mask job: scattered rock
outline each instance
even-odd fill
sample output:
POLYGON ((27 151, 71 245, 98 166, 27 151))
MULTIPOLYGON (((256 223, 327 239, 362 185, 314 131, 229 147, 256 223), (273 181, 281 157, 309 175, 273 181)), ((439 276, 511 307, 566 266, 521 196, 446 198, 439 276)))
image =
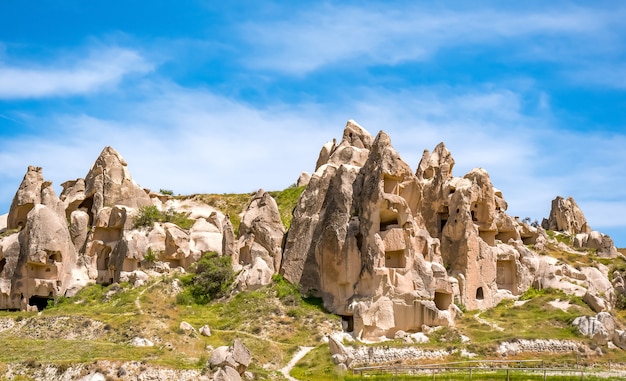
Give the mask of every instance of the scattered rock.
POLYGON ((154 346, 154 343, 148 339, 139 337, 134 337, 136 338, 133 338, 130 344, 131 345, 137 347, 150 347, 154 346))
POLYGON ((211 330, 209 326, 208 325, 204 325, 199 329, 199 333, 204 336, 210 337, 211 335, 211 330))
POLYGON ((182 321, 179 326, 180 331, 185 334, 193 336, 197 336, 197 332, 195 328, 190 324, 184 321, 182 321))

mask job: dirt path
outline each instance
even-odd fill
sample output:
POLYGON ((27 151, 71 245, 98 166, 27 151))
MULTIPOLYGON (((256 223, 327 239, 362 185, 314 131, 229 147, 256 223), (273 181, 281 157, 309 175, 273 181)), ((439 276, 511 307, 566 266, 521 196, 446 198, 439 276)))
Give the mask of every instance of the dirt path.
POLYGON ((144 293, 158 284, 162 282, 162 279, 159 280, 153 283, 139 293, 135 300, 135 305, 138 310, 139 315, 140 314, 144 314, 144 312, 141 306, 140 299, 141 297, 144 293))
POLYGON ((499 331, 504 331, 504 328, 503 328, 499 326, 494 322, 491 322, 480 317, 480 313, 478 313, 474 315, 474 317, 479 323, 484 324, 490 326, 495 329, 499 331))
POLYGON ((301 347, 294 355, 287 365, 279 371, 289 380, 292 381, 299 381, 299 380, 289 375, 290 372, 298 361, 299 361, 315 347, 301 347))

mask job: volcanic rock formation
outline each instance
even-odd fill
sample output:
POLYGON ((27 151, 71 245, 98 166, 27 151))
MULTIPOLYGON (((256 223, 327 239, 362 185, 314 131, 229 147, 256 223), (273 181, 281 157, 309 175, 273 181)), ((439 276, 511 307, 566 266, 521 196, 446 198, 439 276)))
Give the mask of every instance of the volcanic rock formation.
MULTIPOLYGON (((462 177, 453 176, 454 158, 442 142, 431 152, 425 149, 415 173, 392 146, 390 137, 382 131, 374 137, 355 122, 348 121, 339 144, 335 139, 322 147, 312 175, 302 175, 297 183, 306 186, 295 208, 289 231, 285 232, 276 201, 263 189, 253 194, 241 218, 237 236, 228 215, 194 197, 178 197, 145 191, 132 180, 125 160, 111 146, 104 149, 84 179, 65 182, 59 199, 39 167, 30 166, 13 200, 0 241, 0 309, 40 309, 57 296, 72 296, 85 284, 128 281, 139 286, 152 275, 178 268, 189 269, 204 253, 212 251, 231 258, 237 274, 236 289, 251 290, 269 284, 277 272, 304 292, 322 298, 326 309, 343 317, 346 330, 364 338, 392 337, 428 330, 428 326, 451 326, 461 309, 489 309, 505 298, 516 298, 530 288, 556 288, 581 297, 595 312, 608 312, 626 299, 625 274, 598 263, 588 266, 572 266, 545 254, 554 249, 578 255, 618 256, 611 238, 591 229, 574 199, 557 197, 542 227, 529 224, 507 214, 507 203, 484 169, 477 167, 462 177), (148 209, 170 216, 181 215, 193 221, 184 228, 162 219, 137 227, 136 217, 148 209)), ((625 340, 620 330, 612 341, 620 347, 625 340)))

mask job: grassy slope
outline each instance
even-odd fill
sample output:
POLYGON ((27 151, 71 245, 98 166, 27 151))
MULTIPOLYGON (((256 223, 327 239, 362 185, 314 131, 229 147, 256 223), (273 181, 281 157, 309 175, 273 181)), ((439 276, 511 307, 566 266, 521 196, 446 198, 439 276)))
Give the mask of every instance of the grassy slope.
POLYGON ((0 332, 0 344, 6 349, 0 352, 0 363, 19 362, 64 364, 105 359, 125 361, 137 360, 178 369, 204 368, 208 357, 207 346, 230 345, 235 338, 239 339, 252 351, 254 361, 250 369, 259 378, 281 379, 275 371, 262 369, 262 365, 271 364, 272 369, 281 369, 300 345, 318 345, 323 334, 339 328, 339 319, 322 311, 318 300, 302 299, 296 291, 282 280, 257 291, 241 293, 231 298, 202 306, 194 305, 182 306, 176 304, 172 284, 174 277, 168 277, 139 288, 124 287, 112 296, 107 297, 113 288, 95 285, 85 288, 74 298, 65 300, 54 307, 47 308, 39 314, 22 312, 18 313, 3 312, 0 317, 17 321, 16 327, 0 332), (197 329, 206 324, 211 327, 212 337, 190 335, 180 331, 179 326, 182 321, 190 323, 197 329), (137 348, 128 344, 135 337, 147 338, 155 343, 155 347, 137 348), (56 320, 72 315, 73 324, 59 324, 56 320))

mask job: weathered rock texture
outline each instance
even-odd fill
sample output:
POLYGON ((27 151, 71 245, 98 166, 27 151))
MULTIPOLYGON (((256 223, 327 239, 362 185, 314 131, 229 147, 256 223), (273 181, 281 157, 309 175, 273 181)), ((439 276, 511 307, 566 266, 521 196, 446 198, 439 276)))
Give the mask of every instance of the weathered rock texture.
POLYGON ((418 178, 393 148, 389 137, 382 131, 374 140, 366 130, 351 121, 347 124, 341 143, 324 146, 317 163, 317 168, 299 201, 286 242, 281 272, 289 281, 300 284, 304 291, 322 296, 326 307, 345 318, 351 331, 366 337, 391 335, 398 330, 415 330, 424 325, 453 325, 454 310, 452 306, 454 290, 458 287, 454 279, 448 278, 439 249, 439 240, 429 234, 420 215, 416 213, 422 200, 421 185, 418 178))
POLYGON ((273 274, 277 273, 281 266, 282 254, 282 243, 285 231, 276 202, 270 194, 260 189, 253 197, 243 216, 239 228, 238 240, 236 244, 233 242, 234 247, 229 250, 232 254, 232 260, 236 270, 241 270, 237 280, 238 289, 255 289, 270 283, 273 274))
POLYGON ((17 309, 44 308, 49 299, 65 294, 75 280, 81 281, 81 274, 73 274, 77 260, 77 253, 71 239, 62 202, 57 197, 50 182, 44 181, 41 168, 30 166, 14 198, 8 218, 8 227, 19 231, 0 240, 0 309, 17 309))
POLYGON ((552 202, 552 206, 549 218, 542 221, 542 227, 545 229, 565 232, 571 234, 590 233, 591 229, 588 225, 583 213, 573 198, 569 197, 566 199, 558 195, 552 202))
MULTIPOLYGON (((523 293, 532 285, 539 287, 556 287, 581 296, 587 293, 589 302, 610 310, 612 303, 613 288, 595 276, 594 268, 575 269, 566 265, 560 266, 528 247, 543 248, 549 239, 542 227, 534 227, 506 214, 507 204, 501 192, 494 187, 487 172, 478 167, 462 177, 453 177, 454 158, 441 142, 432 152, 425 150, 415 174, 393 148, 389 136, 382 131, 374 138, 364 129, 350 120, 339 143, 334 141, 323 146, 316 164, 316 169, 298 203, 285 243, 281 272, 287 280, 300 285, 303 291, 322 297, 326 308, 344 317, 348 329, 363 337, 393 336, 399 330, 414 332, 431 325, 452 325, 456 309, 454 303, 473 309, 492 308, 504 298, 513 298, 523 293)), ((582 213, 573 199, 553 202, 558 209, 550 219, 553 228, 571 233, 591 232, 582 213)))
MULTIPOLYGON (((184 199, 144 190, 132 180, 125 160, 110 146, 104 149, 84 179, 65 182, 59 199, 39 167, 29 167, 12 203, 0 244, 0 309, 43 308, 49 300, 61 295, 72 296, 85 284, 127 281, 139 286, 152 275, 180 267, 187 269, 204 253, 212 251, 231 258, 238 275, 235 286, 240 290, 256 289, 270 283, 277 272, 306 292, 323 298, 325 307, 343 317, 345 329, 365 338, 396 337, 406 340, 415 332, 427 331, 429 326, 453 325, 459 309, 488 309, 504 298, 515 298, 530 288, 556 288, 581 297, 595 312, 610 313, 616 304, 626 300, 625 274, 616 271, 609 282, 609 268, 600 264, 574 267, 542 254, 553 249, 584 256, 592 253, 609 258, 618 255, 611 238, 591 229, 574 199, 557 197, 543 226, 555 234, 506 214, 507 203, 484 169, 477 167, 462 177, 453 176, 454 159, 442 142, 431 151, 425 150, 415 172, 402 160, 385 131, 374 137, 353 121, 348 121, 339 144, 335 139, 322 147, 312 176, 302 175, 297 184, 307 184, 295 208, 290 230, 285 234, 276 201, 262 189, 252 195, 236 236, 229 217, 193 197, 184 199), (149 205, 163 212, 182 213, 194 221, 188 230, 169 222, 156 222, 151 226, 136 228, 135 221, 140 209, 149 205), (573 241, 570 246, 556 240, 564 237, 573 241)), ((225 367, 215 377, 240 377, 239 367, 225 367)), ((626 341, 624 333, 616 331, 611 340, 616 346, 626 341)))

